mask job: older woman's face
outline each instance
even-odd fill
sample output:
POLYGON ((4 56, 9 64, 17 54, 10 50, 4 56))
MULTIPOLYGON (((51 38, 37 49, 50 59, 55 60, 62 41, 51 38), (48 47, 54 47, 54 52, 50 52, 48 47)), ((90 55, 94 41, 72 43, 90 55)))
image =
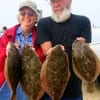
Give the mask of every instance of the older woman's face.
POLYGON ((26 27, 24 26, 28 27, 31 27, 35 24, 37 20, 37 16, 35 12, 33 12, 33 10, 27 7, 23 7, 19 12, 18 17, 19 22, 21 25, 22 26, 26 27))

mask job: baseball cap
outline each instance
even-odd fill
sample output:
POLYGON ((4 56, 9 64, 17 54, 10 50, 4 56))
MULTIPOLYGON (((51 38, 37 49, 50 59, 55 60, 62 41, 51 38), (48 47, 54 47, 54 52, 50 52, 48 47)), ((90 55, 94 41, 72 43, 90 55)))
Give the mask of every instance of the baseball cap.
POLYGON ((19 5, 19 10, 20 12, 21 8, 25 7, 29 7, 30 8, 39 16, 39 14, 36 3, 30 0, 26 0, 22 1, 19 5))

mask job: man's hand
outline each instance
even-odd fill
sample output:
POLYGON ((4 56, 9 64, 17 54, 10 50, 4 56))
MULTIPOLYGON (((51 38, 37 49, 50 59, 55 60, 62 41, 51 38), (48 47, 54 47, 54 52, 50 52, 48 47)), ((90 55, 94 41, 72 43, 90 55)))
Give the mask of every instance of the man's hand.
MULTIPOLYGON (((50 48, 47 52, 47 56, 52 52, 53 48, 54 47, 50 48)), ((66 51, 65 50, 64 46, 60 44, 62 51, 66 51)))
POLYGON ((81 37, 77 37, 76 40, 82 42, 86 42, 85 38, 81 37))

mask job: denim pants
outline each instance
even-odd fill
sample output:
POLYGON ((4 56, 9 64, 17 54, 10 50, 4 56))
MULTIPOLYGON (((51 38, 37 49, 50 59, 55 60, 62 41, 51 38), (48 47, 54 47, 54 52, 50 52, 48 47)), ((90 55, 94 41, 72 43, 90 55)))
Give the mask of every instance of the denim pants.
MULTIPOLYGON (((6 82, 7 81, 5 81, 0 89, 0 100, 10 100, 11 92, 6 82)), ((28 100, 27 97, 22 89, 20 85, 19 84, 16 90, 16 100, 28 100)))

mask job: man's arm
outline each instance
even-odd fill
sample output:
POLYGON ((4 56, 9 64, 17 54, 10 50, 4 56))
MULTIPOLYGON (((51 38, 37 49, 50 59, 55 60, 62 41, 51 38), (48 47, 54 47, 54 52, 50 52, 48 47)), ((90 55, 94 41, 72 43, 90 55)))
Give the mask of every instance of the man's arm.
POLYGON ((49 54, 51 47, 52 49, 52 43, 49 41, 43 43, 42 42, 41 47, 43 51, 44 55, 48 55, 48 52, 49 54))

